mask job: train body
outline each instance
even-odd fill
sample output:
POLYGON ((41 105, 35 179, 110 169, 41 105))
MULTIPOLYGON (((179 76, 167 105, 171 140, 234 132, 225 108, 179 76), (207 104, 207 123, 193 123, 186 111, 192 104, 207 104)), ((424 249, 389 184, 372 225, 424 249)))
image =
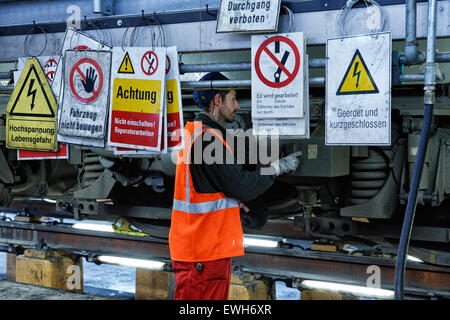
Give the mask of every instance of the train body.
MULTIPOLYGON (((284 219, 302 234, 315 238, 334 240, 345 239, 363 239, 367 241, 396 243, 400 234, 418 150, 420 134, 423 124, 423 85, 419 82, 408 83, 396 80, 392 83, 391 122, 391 144, 386 146, 354 145, 325 145, 325 83, 311 82, 309 90, 309 137, 304 139, 279 139, 278 157, 297 151, 303 152, 298 172, 277 178, 272 188, 263 195, 249 203, 250 213, 242 212, 242 221, 247 231, 263 231, 274 220, 284 219)), ((38 202, 52 203, 53 211, 73 214, 75 219, 112 219, 118 216, 126 216, 134 225, 151 234, 165 238, 170 223, 175 171, 174 152, 159 155, 119 156, 105 149, 68 144, 69 159, 37 160, 17 160, 17 150, 7 148, 5 144, 6 106, 9 95, 3 94, 0 103, 3 108, 0 117, 1 134, 0 149, 0 206, 18 208, 27 202, 31 208, 38 202)), ((196 1, 186 1, 183 9, 177 13, 182 22, 172 21, 176 15, 170 11, 149 8, 148 12, 159 11, 156 15, 165 29, 167 44, 178 46, 183 100, 183 116, 185 121, 191 121, 199 110, 192 101, 192 89, 188 83, 199 79, 204 68, 226 63, 230 66, 251 62, 250 34, 220 34, 215 32, 215 17, 211 15, 211 9, 188 7, 196 1), (189 65, 197 65, 197 71, 183 72, 189 65), (187 30, 190 35, 189 39, 183 36, 181 30, 187 30), (200 17, 193 17, 191 11, 198 13, 200 17)), ((436 85, 436 98, 428 146, 419 187, 415 223, 411 240, 429 249, 448 251, 450 239, 450 94, 448 81, 443 80, 436 85)), ((293 13, 280 15, 279 32, 303 31, 307 40, 309 60, 324 60, 326 39, 338 36, 338 27, 333 23, 346 1, 338 1, 341 7, 326 8, 321 1, 310 1, 302 7, 302 2, 288 1, 284 3, 293 13)), ((405 4, 394 1, 381 1, 386 25, 383 30, 392 32, 393 43, 393 66, 404 71, 392 74, 413 74, 420 71, 420 66, 400 64, 405 42, 405 4)), ((6 68, 21 55, 11 45, 13 41, 28 41, 20 28, 25 22, 14 24, 10 20, 10 35, 0 32, 0 48, 6 68)), ((436 47, 440 52, 450 51, 449 36, 450 1, 438 1, 437 38, 436 47)), ((237 87, 241 108, 234 121, 226 126, 247 130, 252 128, 251 105, 251 87, 237 87)), ((243 68, 238 71, 222 70, 232 80, 250 80, 250 68, 243 68)), ((85 31, 90 34, 109 32, 115 40, 120 38, 125 29, 117 26, 85 31)), ((418 21, 418 51, 425 51, 426 21, 418 21)), ((118 2, 122 15, 107 17, 97 23, 109 26, 112 21, 124 20, 129 12, 118 2)), ((310 78, 318 79, 326 76, 325 64, 310 67, 310 78)), ((362 23, 368 14, 365 7, 354 7, 355 13, 362 15, 347 21, 362 23)), ((418 1, 417 8, 420 17, 426 16, 427 3, 418 1)), ((439 71, 450 74, 449 64, 444 55, 439 71)), ((144 47, 149 35, 143 33, 135 45, 144 47)), ((58 22, 56 9, 50 12, 50 18, 58 22)), ((36 34, 37 40, 47 39, 47 35, 36 34)), ((50 6, 51 1, 43 1, 40 6, 50 6)), ((59 40, 64 33, 60 31, 54 33, 59 40)), ((0 30, 6 30, 8 25, 2 22, 0 30)), ((159 7, 163 7, 163 1, 155 1, 159 7)), ((251 164, 250 169, 257 167, 257 163, 251 164)))

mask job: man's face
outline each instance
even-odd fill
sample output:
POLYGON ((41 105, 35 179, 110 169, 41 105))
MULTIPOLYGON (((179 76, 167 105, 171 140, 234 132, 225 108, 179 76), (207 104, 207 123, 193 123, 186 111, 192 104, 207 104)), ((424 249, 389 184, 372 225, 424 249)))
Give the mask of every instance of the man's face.
POLYGON ((240 106, 238 101, 236 97, 237 92, 234 90, 230 90, 222 101, 221 107, 219 109, 221 116, 227 120, 228 121, 232 122, 234 119, 236 112, 236 111, 240 109, 240 106))

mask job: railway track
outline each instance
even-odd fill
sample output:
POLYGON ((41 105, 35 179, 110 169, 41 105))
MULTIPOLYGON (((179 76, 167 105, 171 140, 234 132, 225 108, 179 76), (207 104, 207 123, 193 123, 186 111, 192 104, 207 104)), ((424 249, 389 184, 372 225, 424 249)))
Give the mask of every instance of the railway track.
MULTIPOLYGON (((247 247, 245 256, 233 258, 233 267, 235 271, 254 273, 274 277, 298 280, 315 280, 335 282, 344 284, 366 286, 374 265, 379 268, 381 289, 394 290, 395 259, 366 256, 357 256, 341 253, 322 252, 309 250, 303 250, 298 247, 285 247, 281 245, 275 248, 257 247, 247 247)), ((49 224, 8 221, 0 221, 0 245, 7 246, 33 246, 44 243, 49 247, 55 249, 67 249, 87 255, 111 255, 135 258, 159 260, 167 263, 168 270, 170 270, 170 254, 167 240, 146 236, 132 236, 123 234, 75 229, 70 224, 49 224)), ((405 278, 405 294, 424 296, 433 296, 450 298, 450 268, 414 262, 407 262, 405 278)))

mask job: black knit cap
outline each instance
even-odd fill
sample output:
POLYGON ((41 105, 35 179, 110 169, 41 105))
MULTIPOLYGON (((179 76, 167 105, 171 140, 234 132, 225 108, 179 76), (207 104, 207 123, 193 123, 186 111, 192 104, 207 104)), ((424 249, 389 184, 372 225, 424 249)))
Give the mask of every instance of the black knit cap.
POLYGON ((210 102, 214 96, 218 93, 219 93, 219 90, 215 90, 212 85, 212 81, 215 80, 229 80, 228 78, 219 72, 210 72, 202 77, 199 81, 206 81, 210 80, 211 82, 211 87, 210 89, 202 90, 194 90, 193 93, 193 98, 195 103, 202 109, 205 107, 208 107, 210 102))

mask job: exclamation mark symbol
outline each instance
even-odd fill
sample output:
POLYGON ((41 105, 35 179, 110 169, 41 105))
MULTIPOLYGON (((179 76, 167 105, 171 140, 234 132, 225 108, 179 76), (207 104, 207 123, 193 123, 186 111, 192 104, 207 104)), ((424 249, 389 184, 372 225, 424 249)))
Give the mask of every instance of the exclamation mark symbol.
POLYGON ((125 70, 128 71, 128 55, 125 59, 125 70))

